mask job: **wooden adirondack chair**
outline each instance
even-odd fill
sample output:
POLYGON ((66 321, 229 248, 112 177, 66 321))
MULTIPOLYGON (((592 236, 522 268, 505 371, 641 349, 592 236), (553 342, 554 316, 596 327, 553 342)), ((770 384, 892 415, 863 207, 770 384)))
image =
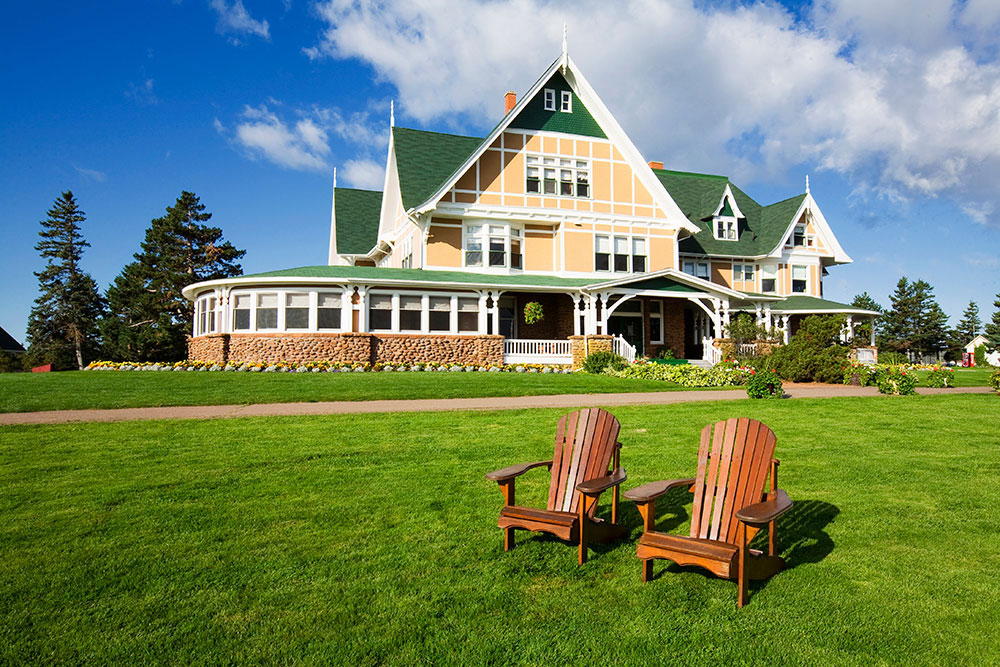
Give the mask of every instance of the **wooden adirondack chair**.
POLYGON ((776 519, 791 508, 792 502, 784 491, 777 488, 778 460, 773 457, 776 438, 772 430, 757 420, 740 418, 708 425, 702 430, 696 478, 653 482, 625 492, 625 497, 637 503, 644 522, 644 532, 638 543, 637 555, 642 561, 642 581, 648 581, 652 575, 653 558, 669 559, 682 566, 693 565, 701 566, 717 576, 739 581, 738 606, 742 607, 747 601, 747 581, 769 578, 784 568, 785 562, 777 553, 776 519), (655 500, 675 486, 689 486, 694 495, 690 536, 684 537, 655 531, 655 500), (747 545, 764 525, 769 525, 769 547, 767 555, 747 545), (765 482, 770 469, 770 486, 765 499, 765 482))
POLYGON ((487 474, 487 479, 498 483, 504 495, 505 505, 501 511, 498 526, 504 530, 504 550, 509 551, 515 547, 514 530, 519 529, 551 533, 562 539, 579 545, 578 564, 586 563, 588 543, 611 541, 624 535, 626 531, 617 524, 618 487, 627 477, 619 463, 621 444, 616 441, 621 426, 614 416, 602 409, 585 409, 563 416, 558 422, 553 459, 510 466, 487 474), (515 506, 515 479, 529 469, 546 466, 552 472, 546 510, 515 506), (613 487, 611 524, 594 516, 600 494, 613 487))

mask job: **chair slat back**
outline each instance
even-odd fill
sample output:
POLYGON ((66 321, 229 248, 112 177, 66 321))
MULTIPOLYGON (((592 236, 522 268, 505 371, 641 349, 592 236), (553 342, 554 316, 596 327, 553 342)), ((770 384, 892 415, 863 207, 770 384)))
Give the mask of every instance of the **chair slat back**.
POLYGON ((577 511, 580 493, 575 489, 579 483, 606 475, 613 454, 620 428, 619 422, 613 415, 601 409, 584 409, 562 417, 558 422, 547 509, 559 511, 577 511))
POLYGON ((723 421, 705 427, 701 434, 690 537, 735 543, 737 520, 734 514, 744 507, 762 501, 765 496, 765 484, 773 456, 776 438, 770 428, 757 420, 742 418, 723 421))

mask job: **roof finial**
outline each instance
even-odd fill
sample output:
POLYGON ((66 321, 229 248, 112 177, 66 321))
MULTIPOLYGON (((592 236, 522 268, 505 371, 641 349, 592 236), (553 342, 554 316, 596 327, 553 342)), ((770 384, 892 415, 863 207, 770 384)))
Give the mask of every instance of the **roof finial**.
POLYGON ((567 25, 564 21, 563 27, 562 54, 564 58, 568 55, 568 30, 567 25))
POLYGON ((806 174, 805 179, 805 193, 808 194, 810 193, 809 178, 808 174, 806 174))
POLYGON ((336 188, 337 178, 337 169, 338 168, 334 167, 333 174, 333 185, 334 189, 336 188))
POLYGON ((390 100, 390 127, 394 127, 394 100, 390 100))

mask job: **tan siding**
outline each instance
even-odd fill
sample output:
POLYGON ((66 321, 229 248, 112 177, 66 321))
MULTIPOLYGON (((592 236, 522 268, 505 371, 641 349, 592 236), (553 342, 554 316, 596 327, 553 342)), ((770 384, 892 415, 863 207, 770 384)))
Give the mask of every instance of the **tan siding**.
POLYGON ((602 142, 593 142, 592 147, 594 157, 598 159, 609 159, 610 155, 610 145, 602 142))
POLYGON ((502 202, 502 196, 498 194, 484 193, 478 197, 478 203, 486 205, 500 205, 502 202))
POLYGON ((523 145, 523 135, 512 133, 504 133, 504 147, 508 149, 521 149, 523 145))
POLYGON ((455 202, 462 203, 474 203, 476 200, 476 196, 471 193, 455 193, 455 202))
POLYGON ((429 228, 429 234, 427 244, 427 261, 429 265, 453 267, 462 267, 461 253, 462 233, 461 227, 443 227, 432 224, 429 228))
POLYGON ((526 234, 524 239, 525 247, 524 253, 525 269, 531 271, 550 271, 554 270, 553 263, 553 255, 554 239, 551 234, 533 234, 529 232, 526 234))
POLYGON ((566 247, 566 270, 571 271, 590 272, 594 270, 593 257, 593 238, 591 234, 579 233, 568 233, 563 235, 563 239, 566 247))
POLYGON ((639 181, 638 177, 634 177, 634 182, 635 202, 637 205, 650 206, 653 204, 653 199, 646 187, 639 181))
POLYGON ((714 283, 732 287, 733 281, 733 276, 732 265, 728 263, 723 263, 711 262, 711 281, 714 283))
POLYGON ((476 166, 475 164, 470 167, 468 171, 460 177, 456 183, 455 188, 459 190, 476 190, 476 166))
POLYGON ((480 190, 499 193, 501 190, 500 178, 501 166, 501 152, 490 150, 483 154, 480 160, 480 170, 479 174, 480 184, 480 190))
MULTIPOLYGON (((627 165, 614 163, 613 167, 614 187, 613 201, 617 204, 632 204, 632 176, 630 168, 627 165)), ((625 211, 619 211, 625 213, 625 211)))
POLYGON ((504 192, 512 194, 524 194, 525 190, 524 175, 524 157, 522 153, 505 153, 503 174, 504 182, 504 192))
POLYGON ((559 139, 559 153, 563 155, 569 156, 574 155, 575 151, 574 146, 574 141, 569 139, 559 139))
POLYGON ((576 141, 576 156, 581 157, 591 157, 591 143, 587 141, 576 141))
POLYGON ((814 266, 809 266, 810 284, 811 288, 810 293, 814 296, 819 296, 820 290, 819 291, 820 279, 818 267, 814 266))
POLYGON ((554 137, 543 137, 543 151, 547 154, 556 154, 558 151, 558 140, 554 137))
POLYGON ((672 238, 652 236, 649 241, 650 255, 649 262, 651 271, 657 271, 669 268, 677 268, 673 266, 674 258, 674 242, 672 238))
POLYGON ((525 149, 529 152, 538 152, 542 150, 542 140, 541 136, 536 134, 537 135, 528 135, 525 145, 525 149))
POLYGON ((596 161, 593 165, 593 189, 595 199, 606 201, 611 200, 611 174, 610 163, 603 161, 596 161))

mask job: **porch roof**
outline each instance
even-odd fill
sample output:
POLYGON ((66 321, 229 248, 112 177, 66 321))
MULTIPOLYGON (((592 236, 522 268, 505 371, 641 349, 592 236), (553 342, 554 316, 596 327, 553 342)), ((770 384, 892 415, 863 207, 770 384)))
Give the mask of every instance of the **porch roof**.
POLYGON ((789 314, 838 313, 864 315, 875 317, 882 314, 878 312, 856 307, 838 302, 805 295, 787 296, 783 301, 771 305, 772 313, 789 314))

